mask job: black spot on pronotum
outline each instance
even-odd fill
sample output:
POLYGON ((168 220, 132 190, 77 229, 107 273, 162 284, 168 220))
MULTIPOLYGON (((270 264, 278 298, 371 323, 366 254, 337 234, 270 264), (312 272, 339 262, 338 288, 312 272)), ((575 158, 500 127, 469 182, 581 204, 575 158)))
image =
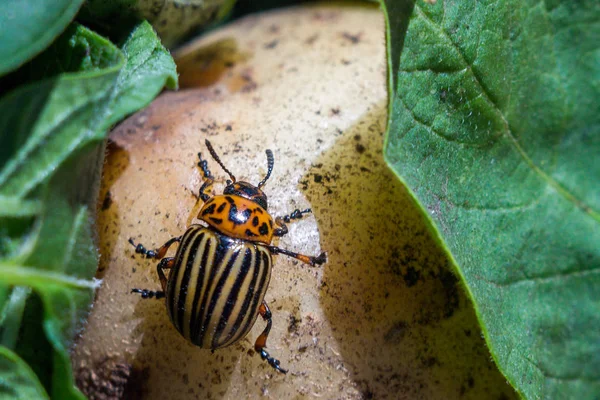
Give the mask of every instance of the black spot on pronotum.
POLYGON ((243 210, 242 212, 238 212, 238 210, 236 206, 232 204, 230 208, 228 219, 236 225, 241 225, 246 223, 250 217, 252 213, 252 211, 248 209, 243 210))
POLYGON ((258 226, 259 222, 259 218, 256 216, 255 216, 252 221, 252 225, 255 227, 258 226))
POLYGON ((210 220, 216 224, 220 224, 224 221, 220 218, 209 217, 210 220))
POLYGON ((214 203, 209 206, 203 211, 202 210, 202 215, 204 215, 213 214, 216 206, 214 203))
POLYGON ((260 226, 259 231, 259 232, 261 235, 265 235, 268 234, 269 230, 269 229, 266 223, 264 223, 260 226))
POLYGON ((218 207, 217 212, 220 213, 224 210, 227 204, 227 203, 224 202, 218 207))

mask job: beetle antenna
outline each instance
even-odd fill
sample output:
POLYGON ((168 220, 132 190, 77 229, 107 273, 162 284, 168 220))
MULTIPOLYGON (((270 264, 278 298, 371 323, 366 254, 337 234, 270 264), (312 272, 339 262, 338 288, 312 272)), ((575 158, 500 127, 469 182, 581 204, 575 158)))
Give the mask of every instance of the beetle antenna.
POLYGON ((269 178, 272 172, 274 164, 274 157, 272 151, 269 149, 267 149, 266 152, 268 164, 268 167, 267 174, 263 180, 258 184, 258 188, 261 188, 266 182, 269 178))
POLYGON ((215 151, 208 139, 205 139, 205 143, 210 153, 213 158, 229 176, 233 182, 237 182, 235 177, 224 165, 215 151))

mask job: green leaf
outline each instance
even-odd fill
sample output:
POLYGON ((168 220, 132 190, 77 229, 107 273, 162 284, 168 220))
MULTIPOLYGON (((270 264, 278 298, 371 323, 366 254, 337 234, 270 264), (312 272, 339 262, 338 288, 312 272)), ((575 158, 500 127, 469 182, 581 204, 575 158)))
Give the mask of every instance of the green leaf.
POLYGON ((0 37, 0 76, 15 69, 49 46, 52 41, 63 31, 75 16, 84 0, 3 0, 0 4, 0 37))
POLYGON ((120 75, 115 89, 117 93, 112 107, 117 111, 106 121, 105 126, 107 127, 117 122, 125 116, 149 104, 156 95, 165 86, 170 89, 177 89, 177 79, 176 66, 168 51, 161 44, 149 23, 143 22, 136 28, 125 42, 122 49, 127 58, 127 65, 120 75))
MULTIPOLYGON (((1 311, 0 318, 0 345, 13 350, 17 342, 20 327, 27 299, 30 293, 30 289, 27 287, 20 287, 18 286, 13 288, 8 299, 8 301, 4 302, 4 306, 1 311)), ((6 288, 7 281, 3 281, 6 288)))
POLYGON ((32 82, 14 90, 0 100, 0 205, 7 206, 0 214, 0 309, 3 313, 0 322, 0 339, 15 349, 16 353, 27 362, 52 398, 67 399, 83 399, 82 395, 74 386, 68 349, 76 332, 82 325, 97 284, 93 279, 97 266, 98 256, 94 241, 92 213, 95 208, 100 174, 104 153, 104 137, 111 124, 150 102, 166 84, 175 88, 177 76, 174 63, 150 27, 144 22, 136 27, 120 49, 88 29, 74 24, 45 52, 24 66, 12 76, 32 82), (33 294, 18 293, 24 287, 33 289, 33 294))
POLYGON ((24 400, 50 399, 34 373, 24 361, 15 353, 4 347, 0 346, 0 398, 7 399, 24 400))
MULTIPOLYGON (((0 195, 22 198, 47 179, 72 152, 89 142, 102 140, 104 133, 97 128, 106 120, 118 76, 125 63, 125 58, 117 48, 94 33, 80 26, 73 26, 45 53, 26 67, 37 78, 39 64, 48 65, 53 54, 57 62, 53 64, 58 72, 66 65, 79 65, 68 69, 82 72, 65 73, 18 88, 0 99, 0 195), (74 63, 70 60, 79 59, 79 63, 74 63), (70 45, 65 49, 65 42, 70 45)), ((51 75, 52 71, 46 71, 43 75, 51 75)))
MULTIPOLYGON (((385 155, 394 172, 404 181, 427 214, 438 237, 449 252, 472 299, 494 359, 513 386, 526 398, 597 398, 600 391, 600 163, 600 4, 596 1, 486 1, 468 2, 447 0, 436 4, 416 3, 403 46, 389 44, 393 94, 385 155)), ((401 29, 391 1, 386 1, 390 33, 401 29)))

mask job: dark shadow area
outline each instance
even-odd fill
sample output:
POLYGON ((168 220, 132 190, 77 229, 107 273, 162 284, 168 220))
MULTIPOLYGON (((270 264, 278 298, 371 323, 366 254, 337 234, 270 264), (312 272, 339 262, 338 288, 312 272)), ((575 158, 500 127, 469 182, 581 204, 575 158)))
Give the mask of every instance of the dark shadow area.
POLYGON ((120 233, 120 226, 118 222, 120 217, 118 203, 114 202, 112 198, 111 188, 128 166, 130 162, 128 152, 114 141, 108 140, 105 156, 105 167, 102 172, 103 178, 101 182, 98 198, 96 226, 99 234, 102 238, 99 251, 104 257, 100 257, 98 269, 96 273, 96 278, 103 279, 107 272, 114 250, 115 245, 120 233))
POLYGON ((325 266, 321 292, 321 303, 332 329, 345 367, 365 398, 482 398, 505 399, 514 397, 514 392, 497 369, 482 338, 473 308, 455 275, 451 272, 448 259, 433 239, 419 210, 405 188, 385 165, 382 155, 383 134, 385 127, 385 104, 381 104, 351 128, 342 133, 334 146, 322 155, 302 181, 320 227, 322 249, 328 250, 329 260, 325 266))

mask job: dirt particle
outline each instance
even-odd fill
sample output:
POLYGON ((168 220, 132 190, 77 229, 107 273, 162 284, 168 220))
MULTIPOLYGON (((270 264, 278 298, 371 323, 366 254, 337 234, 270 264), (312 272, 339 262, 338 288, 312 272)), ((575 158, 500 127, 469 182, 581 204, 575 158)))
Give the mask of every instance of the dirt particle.
POLYGON ((276 47, 278 45, 279 41, 280 40, 275 39, 265 44, 264 47, 266 49, 272 49, 276 47))
POLYGON ((342 35, 342 37, 350 42, 350 43, 354 44, 358 44, 361 40, 362 33, 352 34, 351 34, 348 32, 343 32, 342 35))
POLYGON ((108 358, 105 358, 93 366, 93 368, 80 368, 76 374, 76 383, 80 390, 90 399, 114 399, 129 398, 126 394, 127 388, 130 384, 134 371, 131 365, 123 361, 119 361, 108 358))
POLYGON ((356 151, 360 154, 364 153, 366 149, 365 146, 359 143, 357 143, 355 147, 356 151))
POLYGON ((102 203, 101 210, 104 211, 108 210, 111 206, 113 202, 112 199, 112 195, 110 191, 107 191, 104 198, 102 203))
POLYGON ((290 315, 289 320, 288 328, 288 332, 292 333, 296 333, 298 331, 300 323, 302 322, 301 318, 298 318, 293 315, 290 315))
POLYGON ((402 341, 406 334, 408 329, 408 324, 404 321, 398 321, 385 333, 384 338, 385 343, 391 343, 396 344, 402 341))
POLYGON ((319 35, 317 34, 313 34, 315 35, 312 35, 305 40, 305 43, 308 45, 310 45, 314 44, 319 37, 319 35))
POLYGON ((415 285, 418 282, 420 278, 420 271, 416 270, 414 267, 410 266, 406 268, 406 272, 403 275, 404 282, 406 283, 407 287, 411 287, 415 285))
POLYGON ((453 315, 455 311, 459 306, 460 297, 458 290, 458 280, 452 272, 448 270, 442 269, 439 274, 439 278, 443 286, 445 297, 446 298, 443 316, 445 318, 449 318, 453 315))

